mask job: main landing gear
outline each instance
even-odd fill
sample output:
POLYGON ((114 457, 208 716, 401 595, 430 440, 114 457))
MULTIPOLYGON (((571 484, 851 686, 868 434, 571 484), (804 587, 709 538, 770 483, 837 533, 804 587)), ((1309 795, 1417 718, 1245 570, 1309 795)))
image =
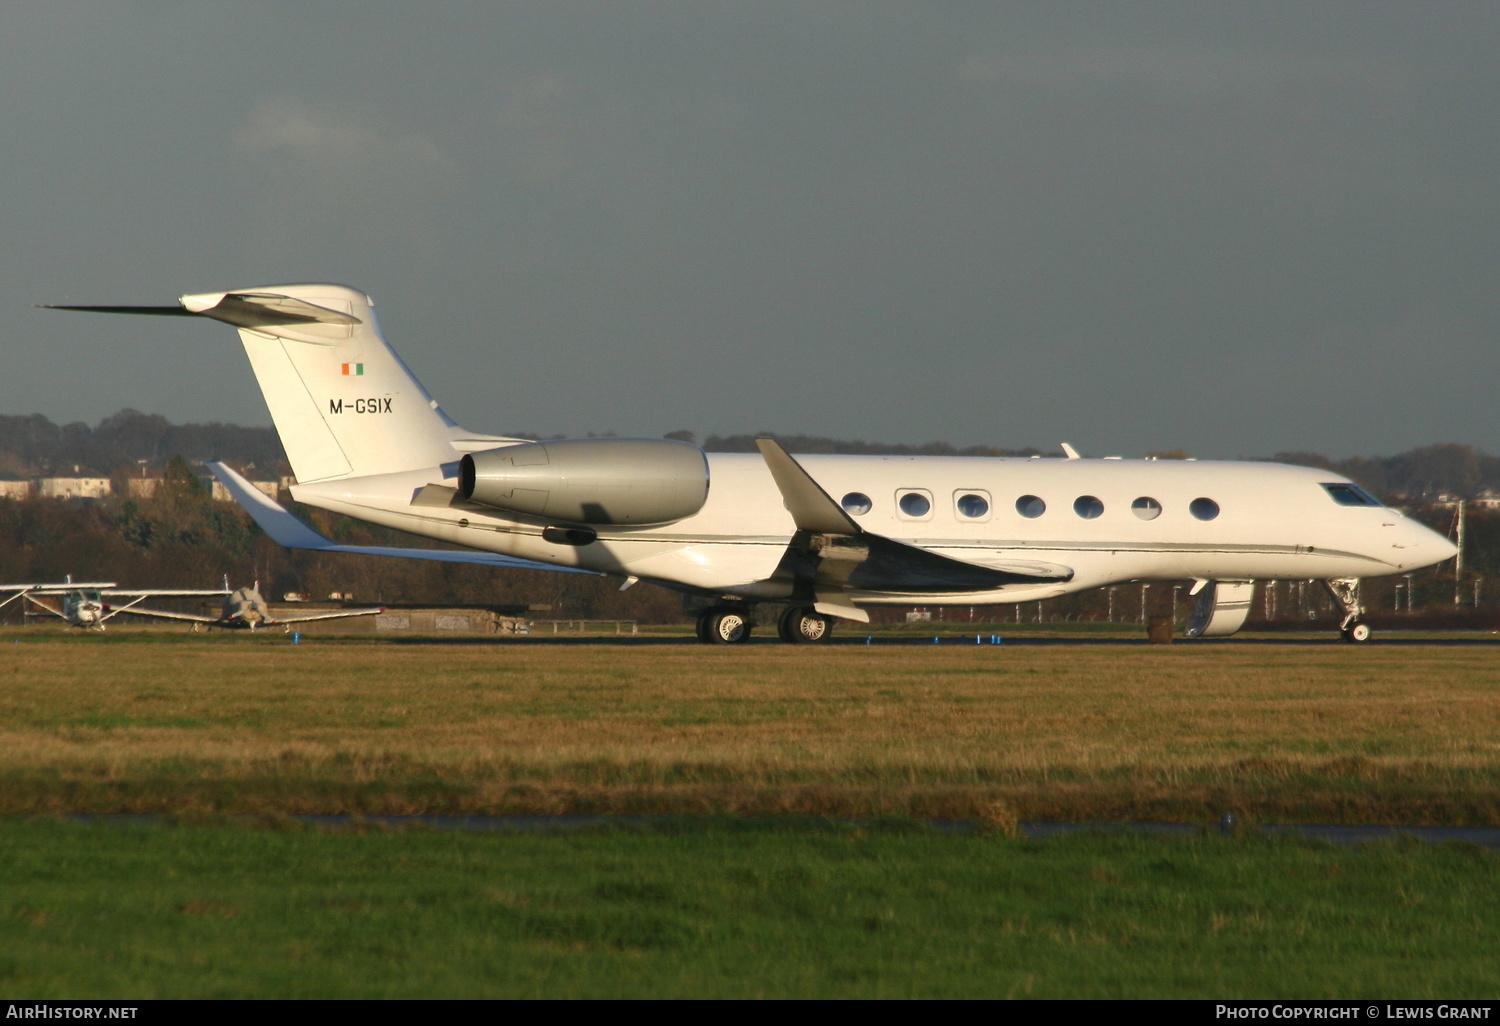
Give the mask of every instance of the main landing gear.
POLYGON ((1360 644, 1368 641, 1372 633, 1370 626, 1361 619, 1365 611, 1359 601, 1360 579, 1328 579, 1323 582, 1327 591, 1344 613, 1340 626, 1341 637, 1345 642, 1360 644))
MULTIPOLYGON (((699 640, 706 643, 728 645, 745 643, 750 638, 754 618, 750 607, 724 604, 710 607, 699 614, 696 624, 696 634, 699 640)), ((811 606, 796 606, 786 610, 778 620, 778 636, 782 641, 795 644, 816 644, 825 642, 832 636, 832 622, 830 618, 819 613, 811 606)))
POLYGON ((696 626, 697 637, 700 641, 715 644, 740 644, 748 641, 752 626, 752 613, 745 607, 721 605, 710 607, 699 614, 696 626))
POLYGON ((791 643, 813 644, 826 642, 832 635, 832 624, 829 618, 817 612, 811 607, 791 607, 784 612, 778 621, 778 633, 781 640, 791 643))

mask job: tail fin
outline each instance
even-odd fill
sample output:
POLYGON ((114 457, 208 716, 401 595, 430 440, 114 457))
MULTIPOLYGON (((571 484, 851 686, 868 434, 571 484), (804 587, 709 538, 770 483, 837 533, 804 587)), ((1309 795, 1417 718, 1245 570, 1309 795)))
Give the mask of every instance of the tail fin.
POLYGON ((60 306, 51 308, 113 313, 210 317, 236 326, 293 470, 300 483, 428 468, 451 462, 463 453, 519 440, 466 432, 449 419, 380 334, 370 298, 358 290, 335 284, 295 284, 182 296, 177 307, 60 306))
POLYGON ((298 482, 401 471, 434 466, 456 459, 453 424, 380 334, 370 298, 358 290, 339 285, 301 284, 182 296, 184 309, 235 324, 298 482))

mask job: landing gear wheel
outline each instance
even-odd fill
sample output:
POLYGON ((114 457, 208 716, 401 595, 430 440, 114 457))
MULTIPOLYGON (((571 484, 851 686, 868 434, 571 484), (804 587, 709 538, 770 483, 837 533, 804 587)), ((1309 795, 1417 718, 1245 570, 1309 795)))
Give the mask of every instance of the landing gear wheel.
POLYGON ((1323 583, 1331 598, 1338 604, 1344 615, 1340 625, 1340 633, 1343 641, 1351 643, 1364 643, 1370 638, 1371 630, 1368 624, 1361 619, 1366 611, 1359 601, 1360 581, 1354 578, 1327 579, 1323 583))
POLYGON ((704 611, 698 618, 697 631, 700 640, 714 644, 739 644, 748 641, 752 626, 750 613, 746 609, 727 606, 716 606, 704 611))
POLYGON ((818 613, 811 607, 792 607, 785 611, 778 622, 778 635, 784 642, 805 644, 826 642, 831 636, 832 624, 829 618, 818 613))

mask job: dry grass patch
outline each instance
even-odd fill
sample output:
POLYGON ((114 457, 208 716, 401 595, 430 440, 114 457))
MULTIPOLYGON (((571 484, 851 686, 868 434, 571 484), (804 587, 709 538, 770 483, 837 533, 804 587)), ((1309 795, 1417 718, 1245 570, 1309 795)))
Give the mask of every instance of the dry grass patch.
POLYGON ((1475 823, 1500 821, 1500 673, 1488 646, 1218 646, 876 647, 706 649, 695 646, 624 646, 291 644, 272 638, 112 644, 110 638, 0 643, 0 811, 497 812, 714 811, 876 814, 1004 818, 1207 818, 1229 810, 1261 818, 1475 823))

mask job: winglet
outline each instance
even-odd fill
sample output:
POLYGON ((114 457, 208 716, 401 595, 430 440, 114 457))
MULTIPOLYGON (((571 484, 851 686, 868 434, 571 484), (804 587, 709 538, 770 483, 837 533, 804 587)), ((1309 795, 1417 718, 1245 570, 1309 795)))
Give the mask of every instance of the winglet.
POLYGON ((215 461, 205 464, 263 531, 279 544, 288 548, 324 549, 333 547, 333 542, 308 526, 256 488, 227 465, 215 461))
POLYGON ((826 534, 858 535, 862 530, 849 516, 773 438, 762 437, 756 439, 756 443, 782 495, 784 506, 791 514, 798 529, 826 534))
POLYGON ((345 545, 335 543, 299 520, 295 516, 265 495, 229 467, 216 461, 205 464, 267 535, 283 547, 462 563, 596 575, 598 571, 563 565, 548 564, 492 552, 445 549, 424 549, 345 545))
POLYGON ((1060 443, 1066 459, 1071 460, 1076 460, 1081 458, 1080 454, 1076 451, 1073 446, 1066 442, 1060 443))

